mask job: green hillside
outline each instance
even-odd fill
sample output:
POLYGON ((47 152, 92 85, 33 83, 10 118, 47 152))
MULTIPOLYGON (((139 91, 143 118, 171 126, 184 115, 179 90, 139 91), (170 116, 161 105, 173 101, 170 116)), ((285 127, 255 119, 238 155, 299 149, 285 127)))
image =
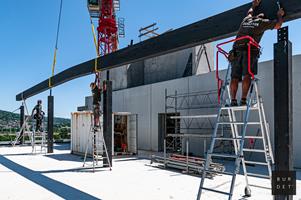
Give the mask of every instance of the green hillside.
MULTIPOLYGON (((15 135, 16 132, 19 131, 20 127, 20 121, 19 123, 20 118, 20 114, 14 113, 13 113, 6 111, 0 110, 0 141, 7 140, 2 138, 10 138, 15 135)), ((57 139, 66 139, 70 138, 70 125, 71 121, 70 119, 62 118, 56 118, 58 117, 54 118, 54 138, 57 139)), ((46 129, 47 125, 47 116, 44 120, 44 126, 46 129)))

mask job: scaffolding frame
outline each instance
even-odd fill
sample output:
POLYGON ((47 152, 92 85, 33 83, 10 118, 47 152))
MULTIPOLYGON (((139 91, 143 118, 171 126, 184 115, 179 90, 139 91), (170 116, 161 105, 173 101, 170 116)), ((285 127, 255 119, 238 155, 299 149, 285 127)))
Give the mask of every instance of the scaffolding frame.
MULTIPOLYGON (((197 92, 179 93, 176 89, 173 94, 168 94, 167 89, 165 89, 165 123, 164 148, 163 156, 152 155, 151 164, 156 163, 162 164, 164 168, 172 168, 182 170, 183 173, 188 173, 201 174, 204 168, 205 160, 204 158, 192 156, 190 152, 191 141, 195 139, 203 139, 204 145, 204 155, 207 150, 207 140, 212 137, 212 132, 214 128, 218 110, 220 105, 219 105, 217 100, 218 90, 214 90, 197 92), (168 126, 172 124, 172 128, 168 126)), ((223 172, 225 169, 222 164, 211 162, 210 165, 210 169, 217 171, 223 172)), ((211 178, 217 174, 211 173, 207 176, 211 178)))
POLYGON ((202 138, 204 139, 204 147, 205 145, 206 139, 210 138, 215 125, 216 115, 219 106, 217 99, 218 90, 212 90, 195 92, 179 93, 176 89, 173 94, 168 94, 167 88, 165 90, 165 102, 166 126, 165 135, 166 143, 166 147, 167 151, 184 153, 184 149, 182 148, 185 138, 193 137, 202 138), (171 127, 167 127, 168 121, 170 120, 174 120, 174 131, 170 132, 171 127), (173 112, 174 116, 170 116, 173 112))

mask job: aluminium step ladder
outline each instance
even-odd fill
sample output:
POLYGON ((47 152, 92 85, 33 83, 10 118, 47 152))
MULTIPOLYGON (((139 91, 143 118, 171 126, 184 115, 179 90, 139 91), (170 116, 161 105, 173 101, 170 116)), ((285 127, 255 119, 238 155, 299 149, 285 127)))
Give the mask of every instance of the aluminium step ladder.
POLYGON ((229 64, 225 80, 222 85, 221 90, 221 106, 218 113, 217 122, 212 137, 210 148, 207 153, 204 170, 202 174, 202 177, 197 197, 197 200, 200 200, 202 195, 203 190, 217 193, 228 196, 228 200, 232 199, 235 184, 236 176, 239 172, 242 164, 244 177, 246 182, 245 195, 247 197, 251 196, 250 183, 249 185, 248 176, 252 176, 271 179, 272 171, 272 164, 274 164, 274 159, 270 139, 269 127, 267 123, 262 99, 258 90, 257 79, 252 79, 248 96, 247 105, 245 106, 239 106, 233 107, 229 106, 231 100, 229 82, 230 84, 230 69, 231 65, 229 64), (231 175, 231 186, 228 192, 209 188, 204 186, 206 174, 211 172, 219 174, 231 175), (226 172, 213 171, 208 167, 212 158, 231 159, 235 161, 235 166, 233 172, 226 172), (217 141, 232 141, 234 148, 234 154, 223 154, 214 152, 214 148, 217 141), (265 166, 268 171, 268 176, 254 173, 249 173, 247 169, 247 165, 256 165, 265 166), (217 135, 218 129, 221 126, 230 126, 230 130, 231 132, 230 137, 221 137, 217 135), (265 161, 246 160, 245 155, 248 153, 256 153, 263 154, 265 161), (245 148, 245 141, 248 139, 257 141, 261 141, 261 145, 254 145, 253 148, 245 148), (256 136, 250 134, 249 127, 259 126, 260 132, 257 132, 256 136), (250 113, 257 113, 258 121, 250 121, 250 113), (237 115, 239 111, 243 116, 243 120, 237 121, 237 115))
POLYGON ((92 116, 91 119, 91 124, 88 139, 86 146, 84 160, 83 167, 85 167, 87 161, 89 144, 90 144, 90 140, 92 143, 92 163, 93 171, 95 171, 95 167, 100 166, 100 167, 105 167, 104 161, 106 158, 108 165, 108 166, 111 171, 111 164, 108 153, 106 144, 103 136, 103 132, 101 126, 99 127, 94 126, 92 116), (99 164, 100 161, 102 161, 103 165, 101 166, 99 164), (102 151, 105 150, 105 152, 102 151))
POLYGON ((31 118, 31 116, 28 116, 24 121, 24 122, 21 127, 19 131, 16 134, 15 140, 12 142, 12 146, 15 147, 18 142, 22 142, 20 140, 22 135, 23 135, 22 140, 23 138, 23 142, 24 144, 24 139, 26 134, 30 139, 32 133, 30 129, 29 122, 31 118))
POLYGON ((43 131, 37 131, 36 133, 35 129, 34 122, 31 122, 31 121, 33 117, 33 115, 29 113, 25 100, 23 100, 22 104, 25 108, 25 110, 27 117, 25 117, 25 119, 20 129, 16 134, 16 138, 15 139, 12 143, 12 146, 15 147, 18 142, 22 142, 20 140, 22 136, 23 143, 24 145, 25 140, 25 136, 27 136, 29 138, 31 146, 32 146, 32 153, 47 153, 47 146, 46 137, 47 133, 45 132, 44 131, 43 122, 41 127, 43 131), (38 146, 42 147, 39 150, 35 147, 38 146))
POLYGON ((22 140, 24 141, 21 143, 24 143, 25 139, 25 135, 27 135, 30 139, 31 140, 32 133, 30 129, 30 125, 29 125, 31 118, 32 120, 32 115, 30 115, 27 107, 25 99, 24 101, 23 99, 22 104, 25 108, 25 111, 26 113, 24 121, 21 127, 20 128, 20 129, 16 134, 15 140, 12 142, 12 146, 15 147, 18 142, 22 142, 18 140, 20 140, 22 135, 23 135, 22 140), (27 118, 26 116, 27 114, 27 118))
POLYGON ((32 146, 32 153, 45 153, 46 155, 47 151, 46 132, 42 131, 35 131, 34 125, 29 126, 29 122, 31 118, 31 116, 30 116, 26 118, 20 130, 20 131, 17 132, 15 140, 12 142, 12 146, 14 147, 19 143, 22 136, 23 144, 24 144, 26 135, 29 138, 31 146, 32 146), (40 146, 40 149, 37 149, 37 146, 40 146), (22 135, 23 132, 23 137, 22 135))
MULTIPOLYGON (((46 154, 47 152, 47 144, 46 137, 47 133, 45 132, 43 127, 40 128, 42 129, 38 131, 35 130, 34 124, 32 127, 31 137, 32 153, 34 154, 38 153, 42 153, 46 154), (40 148, 37 148, 38 147, 40 148)), ((43 124, 41 125, 43 126, 43 124)))

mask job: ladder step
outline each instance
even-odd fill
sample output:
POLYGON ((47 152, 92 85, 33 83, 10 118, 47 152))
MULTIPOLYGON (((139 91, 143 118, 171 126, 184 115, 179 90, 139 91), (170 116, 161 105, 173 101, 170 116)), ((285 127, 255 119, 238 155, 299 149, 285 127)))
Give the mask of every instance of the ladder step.
POLYGON ((230 193, 224 192, 219 190, 209 189, 211 188, 202 187, 202 189, 213 192, 219 193, 225 195, 231 195, 232 197, 232 194, 230 193))
POLYGON ((250 149, 244 148, 243 151, 250 152, 264 153, 267 151, 260 149, 250 149))
POLYGON ((263 162, 249 161, 245 161, 247 160, 243 161, 247 164, 251 164, 258 165, 268 166, 268 163, 263 162))
MULTIPOLYGON (((220 109, 225 110, 229 110, 238 111, 242 111, 247 110, 247 106, 238 106, 230 107, 232 106, 228 107, 223 107, 220 109)), ((250 110, 258 110, 258 109, 257 105, 256 107, 250 107, 250 110)))
POLYGON ((216 137, 213 139, 220 140, 232 141, 235 140, 240 140, 243 138, 226 138, 220 137, 216 137))
POLYGON ((205 170, 206 173, 213 173, 227 175, 233 176, 233 173, 229 172, 222 171, 210 170, 205 170))
POLYGON ((101 156, 94 156, 94 159, 101 160, 105 158, 101 156))
POLYGON ((270 176, 260 174, 252 173, 247 173, 247 176, 250 176, 257 177, 270 179, 270 176))
MULTIPOLYGON (((217 124, 222 125, 243 125, 246 123, 242 122, 217 122, 217 124)), ((260 125, 260 122, 248 122, 245 124, 252 125, 260 125)))
POLYGON ((263 136, 245 136, 245 139, 263 139, 263 136))
MULTIPOLYGON (((227 141, 236 140, 241 140, 242 138, 243 137, 234 138, 230 138, 226 137, 228 138, 220 137, 216 137, 213 139, 220 140, 229 140, 227 141)), ((263 139, 263 137, 261 136, 245 136, 245 139, 263 139)))
POLYGON ((215 157, 231 158, 235 159, 239 157, 237 155, 225 154, 210 153, 208 153, 210 156, 215 157))

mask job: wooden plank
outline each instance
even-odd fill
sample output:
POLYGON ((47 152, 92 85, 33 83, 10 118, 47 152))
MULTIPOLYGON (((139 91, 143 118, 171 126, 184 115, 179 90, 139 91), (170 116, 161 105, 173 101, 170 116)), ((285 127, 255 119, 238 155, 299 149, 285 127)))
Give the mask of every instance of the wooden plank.
MULTIPOLYGON (((247 11, 251 7, 251 3, 249 3, 222 13, 172 31, 166 33, 154 38, 142 42, 120 50, 100 58, 98 64, 98 70, 104 70, 119 67, 128 64, 154 57, 170 53, 203 44, 226 38, 234 35, 237 31, 242 20, 245 16, 247 11)), ((70 68, 54 76, 53 81, 53 87, 57 86, 71 80, 94 73, 94 60, 88 61, 70 68)), ((285 21, 290 21, 301 17, 301 4, 300 0, 282 0, 281 3, 286 12, 285 21)), ((48 84, 48 79, 42 82, 21 93, 16 96, 17 101, 28 98, 45 91, 49 89, 48 84)), ((263 0, 262 5, 259 9, 259 12, 263 12, 268 16, 274 17, 277 7, 276 0, 263 0)))

